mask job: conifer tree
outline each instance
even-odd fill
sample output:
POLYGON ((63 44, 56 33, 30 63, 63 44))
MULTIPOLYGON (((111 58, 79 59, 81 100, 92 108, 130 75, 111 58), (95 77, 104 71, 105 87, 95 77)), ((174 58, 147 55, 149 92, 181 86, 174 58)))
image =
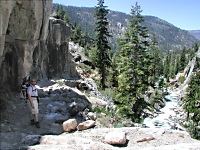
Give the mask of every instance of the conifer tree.
POLYGON ((166 55, 165 59, 164 60, 164 77, 168 80, 169 80, 170 74, 170 54, 169 51, 166 55))
POLYGON ((175 70, 175 74, 177 74, 180 70, 180 55, 176 55, 176 62, 175 67, 176 65, 175 70))
POLYGON ((144 20, 140 13, 142 12, 139 5, 136 2, 135 6, 132 6, 129 23, 128 29, 126 33, 124 34, 124 38, 120 40, 120 56, 118 66, 119 73, 118 80, 118 93, 115 98, 115 103, 118 104, 120 111, 124 116, 129 117, 134 121, 138 122, 143 109, 147 106, 143 96, 144 92, 146 91, 149 84, 148 80, 150 75, 149 67, 150 63, 150 59, 148 50, 149 48, 148 31, 146 27, 142 26, 142 23, 144 20))
POLYGON ((71 40, 75 42, 76 43, 78 43, 81 47, 82 37, 82 32, 80 26, 77 26, 76 22, 73 27, 72 25, 72 29, 71 40))
POLYGON ((172 51, 170 54, 171 61, 170 62, 170 67, 171 65, 170 70, 170 75, 173 79, 175 77, 175 73, 176 67, 175 69, 176 66, 175 65, 176 61, 175 63, 176 59, 175 60, 176 56, 175 58, 175 52, 172 51))
POLYGON ((180 60, 180 69, 183 70, 184 70, 185 67, 187 62, 186 57, 186 48, 184 47, 181 53, 180 60))
POLYGON ((187 91, 187 95, 183 100, 184 105, 184 109, 185 109, 188 115, 188 117, 187 119, 189 123, 187 127, 188 127, 190 134, 193 138, 200 139, 200 128, 197 126, 199 126, 200 118, 200 91, 199 93, 200 85, 200 71, 198 71, 192 78, 189 84, 187 91))
POLYGON ((109 34, 107 26, 109 25, 109 23, 107 19, 107 15, 109 12, 109 10, 105 8, 107 8, 107 6, 104 6, 104 0, 98 0, 98 3, 95 9, 95 16, 97 21, 95 22, 96 26, 95 30, 96 32, 96 43, 97 47, 96 58, 96 65, 99 70, 101 77, 100 85, 103 90, 106 88, 106 78, 108 74, 109 67, 111 67, 110 51, 111 49, 108 43, 108 37, 112 36, 109 34))
POLYGON ((56 12, 60 20, 61 19, 65 21, 66 21, 66 23, 70 24, 70 20, 68 15, 66 11, 64 9, 62 5, 58 4, 56 4, 56 12))
POLYGON ((152 39, 152 41, 150 47, 151 64, 150 68, 151 70, 151 77, 152 75, 151 82, 151 86, 153 86, 158 79, 161 73, 162 63, 161 56, 160 56, 161 54, 160 49, 158 45, 157 38, 156 40, 155 34, 152 39))

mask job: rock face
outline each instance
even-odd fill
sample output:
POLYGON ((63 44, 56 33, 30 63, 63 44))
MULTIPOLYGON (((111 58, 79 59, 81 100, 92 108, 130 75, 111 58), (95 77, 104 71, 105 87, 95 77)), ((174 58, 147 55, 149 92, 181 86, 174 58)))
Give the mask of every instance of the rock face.
POLYGON ((70 31, 70 27, 65 24, 67 23, 63 21, 58 19, 52 18, 51 17, 49 21, 49 25, 47 41, 48 56, 46 61, 45 61, 47 65, 47 76, 64 76, 67 78, 75 78, 79 77, 75 67, 75 63, 72 61, 72 57, 69 51, 69 41, 70 31))
POLYGON ((0 89, 5 88, 13 90, 18 90, 23 77, 27 75, 36 78, 42 78, 54 76, 61 76, 65 73, 69 77, 79 77, 75 69, 75 65, 71 60, 71 56, 68 47, 69 43, 70 29, 65 22, 53 18, 49 19, 52 7, 52 0, 43 0, 35 1, 27 0, 23 1, 19 0, 4 0, 0 2, 0 82, 0 89))

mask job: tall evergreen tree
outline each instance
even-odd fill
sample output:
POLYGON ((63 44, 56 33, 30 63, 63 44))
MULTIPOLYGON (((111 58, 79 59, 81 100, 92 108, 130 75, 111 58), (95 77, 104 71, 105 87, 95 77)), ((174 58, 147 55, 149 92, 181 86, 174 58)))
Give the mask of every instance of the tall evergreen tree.
POLYGON ((183 100, 184 108, 186 111, 188 115, 188 117, 187 119, 189 123, 187 127, 188 127, 190 134, 193 138, 200 139, 200 130, 199 126, 200 118, 200 91, 199 93, 200 85, 200 71, 198 71, 192 78, 190 82, 187 90, 187 94, 185 98, 183 100))
POLYGON ((169 51, 166 55, 165 59, 164 60, 164 72, 163 70, 164 74, 164 77, 168 79, 166 80, 169 80, 170 74, 170 54, 169 51))
POLYGON ((80 26, 79 26, 75 23, 73 27, 72 25, 72 29, 71 40, 75 42, 76 43, 78 43, 81 47, 82 41, 82 32, 80 26))
POLYGON ((151 72, 151 77, 152 75, 151 82, 152 87, 158 79, 161 74, 162 62, 161 57, 161 53, 160 49, 158 45, 157 38, 156 40, 155 34, 152 39, 152 41, 150 47, 151 64, 151 68, 150 66, 151 72))
POLYGON ((60 19, 64 20, 65 21, 69 24, 70 24, 70 22, 69 17, 67 13, 64 9, 62 5, 58 4, 56 4, 56 12, 60 19))
POLYGON ((185 67, 187 62, 186 57, 186 48, 184 47, 181 53, 180 60, 180 69, 183 70, 184 70, 185 67))
POLYGON ((149 67, 150 63, 149 52, 148 53, 149 47, 149 40, 148 31, 146 27, 142 26, 142 23, 144 20, 141 14, 140 6, 136 2, 135 6, 132 6, 129 23, 128 29, 126 33, 125 32, 124 37, 120 42, 120 57, 118 65, 119 74, 118 79, 118 93, 115 98, 115 103, 118 104, 121 113, 127 117, 130 117, 134 121, 140 121, 140 116, 143 109, 147 106, 145 101, 143 95, 149 85, 149 81, 148 81, 150 74, 149 67))
POLYGON ((180 70, 180 55, 176 55, 176 59, 175 70, 175 74, 177 74, 180 70))
POLYGON ((176 56, 175 58, 175 52, 172 51, 170 54, 171 54, 170 57, 171 58, 170 65, 171 66, 170 69, 170 75, 173 79, 175 76, 176 67, 175 69, 176 66, 175 65, 176 61, 175 63, 176 59, 175 60, 176 56))
POLYGON ((95 30, 96 32, 96 40, 97 50, 96 55, 97 53, 96 60, 96 65, 99 69, 100 75, 101 73, 101 78, 100 85, 103 90, 106 88, 106 78, 108 74, 109 67, 111 67, 110 51, 111 49, 108 43, 108 37, 111 37, 111 35, 109 34, 107 26, 109 25, 109 23, 107 19, 107 15, 109 12, 109 10, 105 8, 107 8, 107 6, 104 6, 104 0, 98 0, 98 3, 95 9, 95 16, 97 21, 95 22, 96 26, 95 30))

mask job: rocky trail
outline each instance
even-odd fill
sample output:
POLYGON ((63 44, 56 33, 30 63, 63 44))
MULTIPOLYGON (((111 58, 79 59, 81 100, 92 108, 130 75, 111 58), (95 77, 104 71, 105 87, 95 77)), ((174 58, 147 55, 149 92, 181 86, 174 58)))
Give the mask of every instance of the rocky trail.
POLYGON ((50 150, 57 149, 64 150, 62 149, 73 150, 89 150, 108 149, 106 150, 115 149, 132 149, 139 150, 143 149, 156 150, 166 149, 180 150, 180 149, 187 150, 200 150, 200 141, 192 139, 187 132, 175 130, 158 128, 125 127, 121 128, 103 128, 97 125, 93 128, 81 131, 77 130, 69 133, 64 131, 62 127, 62 122, 71 118, 76 118, 77 122, 82 122, 82 118, 78 115, 74 116, 70 115, 69 111, 71 103, 81 101, 82 103, 85 98, 84 94, 77 89, 64 85, 59 87, 56 82, 46 81, 39 81, 38 84, 44 91, 48 91, 52 88, 54 92, 41 98, 39 105, 39 110, 40 112, 39 117, 41 128, 37 128, 30 125, 29 114, 26 104, 19 96, 19 93, 14 93, 11 100, 7 102, 7 109, 1 112, 1 150, 16 149, 45 150, 46 149, 50 150), (106 143, 105 140, 105 136, 111 132, 120 133, 122 132, 126 134, 126 144, 114 146, 106 143))

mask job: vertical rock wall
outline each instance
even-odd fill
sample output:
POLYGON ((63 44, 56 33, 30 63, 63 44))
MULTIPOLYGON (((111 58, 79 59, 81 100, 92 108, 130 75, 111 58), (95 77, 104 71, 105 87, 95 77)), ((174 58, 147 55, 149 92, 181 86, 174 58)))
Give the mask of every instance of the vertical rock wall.
POLYGON ((24 76, 29 75, 32 77, 39 79, 40 78, 44 78, 48 76, 60 76, 65 74, 68 77, 79 77, 75 69, 75 64, 71 61, 71 57, 68 50, 70 31, 69 27, 66 26, 66 23, 60 20, 50 19, 49 18, 52 8, 52 0, 4 0, 0 2, 0 82, 0 89, 4 88, 14 90, 19 90, 19 86, 24 76))
POLYGON ((79 77, 79 76, 75 68, 75 64, 72 60, 72 57, 69 51, 69 45, 70 31, 70 27, 65 24, 67 23, 59 19, 51 18, 50 17, 49 24, 49 30, 47 40, 48 57, 47 64, 47 76, 51 77, 52 76, 58 76, 66 78, 75 78, 79 77))

